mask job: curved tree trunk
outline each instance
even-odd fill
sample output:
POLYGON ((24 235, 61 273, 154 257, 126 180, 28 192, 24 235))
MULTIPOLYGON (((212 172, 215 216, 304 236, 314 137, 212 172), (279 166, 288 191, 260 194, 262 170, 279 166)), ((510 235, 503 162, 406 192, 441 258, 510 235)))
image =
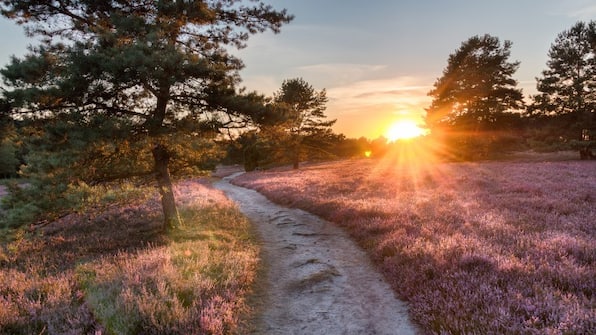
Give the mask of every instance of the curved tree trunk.
POLYGON ((177 209, 168 167, 170 155, 166 148, 162 144, 158 144, 153 148, 152 152, 154 159, 154 166, 159 190, 161 197, 162 206, 164 217, 164 229, 167 231, 175 226, 180 224, 181 220, 177 209))

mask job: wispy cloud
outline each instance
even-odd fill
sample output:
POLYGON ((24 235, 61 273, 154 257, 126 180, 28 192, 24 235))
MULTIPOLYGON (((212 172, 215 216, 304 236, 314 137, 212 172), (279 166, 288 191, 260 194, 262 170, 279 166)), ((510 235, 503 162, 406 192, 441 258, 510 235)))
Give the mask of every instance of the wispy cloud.
POLYGON ((341 85, 347 85, 354 82, 377 76, 388 67, 386 65, 364 64, 338 63, 330 63, 328 64, 320 64, 301 66, 296 68, 296 72, 302 74, 303 76, 313 78, 320 84, 326 87, 331 87, 341 85))
POLYGON ((331 107, 336 108, 341 107, 343 113, 358 112, 372 112, 370 107, 393 107, 394 112, 402 112, 406 111, 414 114, 423 110, 430 100, 426 93, 430 90, 430 86, 421 84, 429 82, 425 78, 409 77, 396 77, 394 78, 374 79, 354 82, 346 85, 330 88, 328 92, 331 107))
POLYGON ((350 136, 364 135, 372 138, 382 135, 391 122, 401 118, 405 118, 417 120, 422 120, 425 113, 424 109, 429 105, 431 100, 426 94, 430 89, 429 78, 415 77, 392 77, 357 81, 344 85, 328 88, 329 101, 327 110, 330 117, 337 118, 337 130, 350 136))
POLYGON ((596 15, 596 5, 594 4, 590 4, 588 5, 584 5, 583 7, 575 9, 570 11, 568 15, 573 18, 590 19, 594 18, 596 15))

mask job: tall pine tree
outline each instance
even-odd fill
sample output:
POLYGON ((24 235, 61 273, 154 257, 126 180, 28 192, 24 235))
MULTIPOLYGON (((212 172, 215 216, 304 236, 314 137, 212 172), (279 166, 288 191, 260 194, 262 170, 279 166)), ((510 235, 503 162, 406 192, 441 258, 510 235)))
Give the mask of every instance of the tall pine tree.
POLYGON ((326 153, 326 142, 333 136, 331 127, 337 120, 328 120, 324 112, 326 108, 327 98, 325 89, 317 92, 311 85, 301 78, 287 79, 282 84, 281 89, 275 93, 274 102, 280 106, 282 118, 278 125, 281 126, 288 136, 288 140, 286 145, 289 152, 294 169, 298 169, 301 160, 305 157, 318 153, 326 153))
MULTIPOLYGON (((154 175, 161 195, 166 227, 176 224, 178 218, 169 172, 174 166, 183 167, 191 165, 201 156, 201 136, 212 134, 222 127, 234 124, 238 117, 256 111, 260 102, 256 95, 238 95, 236 89, 239 79, 238 72, 243 66, 241 60, 230 54, 231 47, 243 48, 250 35, 268 30, 279 32, 281 26, 293 18, 284 10, 278 11, 260 1, 161 0, 155 1, 123 0, 92 1, 88 0, 59 1, 55 0, 7 0, 0 3, 2 15, 24 25, 29 35, 38 37, 42 43, 22 59, 15 59, 1 72, 7 89, 3 94, 12 107, 11 113, 20 117, 43 119, 46 132, 39 140, 47 146, 54 142, 53 153, 61 154, 56 145, 68 145, 73 150, 63 153, 62 174, 70 179, 103 180, 145 174, 154 175)), ((57 165, 47 163, 45 169, 57 169, 57 165)))
POLYGON ((593 157, 590 146, 596 136, 596 21, 590 21, 589 23, 577 22, 574 26, 558 35, 551 47, 548 54, 547 69, 543 71, 541 78, 537 78, 537 88, 540 93, 533 97, 533 103, 528 109, 531 115, 556 123, 561 138, 568 141, 580 140, 580 158, 593 157))
POLYGON ((509 62, 511 42, 507 41, 501 44, 498 38, 489 35, 474 36, 462 43, 459 49, 449 56, 448 63, 442 75, 434 84, 434 88, 428 93, 434 99, 427 111, 426 121, 433 132, 446 134, 453 150, 475 156, 486 154, 487 146, 503 131, 511 127, 516 117, 512 112, 520 110, 523 106, 522 93, 512 76, 519 66, 519 62, 509 62))

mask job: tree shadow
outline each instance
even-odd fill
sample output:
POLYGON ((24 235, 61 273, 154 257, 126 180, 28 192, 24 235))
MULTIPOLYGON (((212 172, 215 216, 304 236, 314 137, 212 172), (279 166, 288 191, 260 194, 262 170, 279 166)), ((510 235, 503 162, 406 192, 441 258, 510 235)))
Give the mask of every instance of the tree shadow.
POLYGON ((124 252, 132 252, 147 248, 167 244, 167 237, 163 233, 163 219, 157 199, 153 198, 148 201, 123 205, 116 204, 101 208, 92 209, 84 213, 72 213, 41 227, 31 229, 29 236, 16 240, 7 246, 9 263, 1 265, 6 268, 11 268, 21 271, 30 271, 35 268, 49 275, 56 274, 75 269, 77 265, 124 252))

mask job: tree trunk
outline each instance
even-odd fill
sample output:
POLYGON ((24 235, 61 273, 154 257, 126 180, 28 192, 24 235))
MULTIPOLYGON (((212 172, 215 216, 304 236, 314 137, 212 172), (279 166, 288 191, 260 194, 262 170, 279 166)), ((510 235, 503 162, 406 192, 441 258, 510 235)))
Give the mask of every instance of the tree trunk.
POLYGON ((298 138, 293 140, 295 141, 294 142, 292 150, 292 155, 293 169, 299 169, 301 147, 300 139, 298 138))
POLYGON ((153 149, 152 152, 154 159, 154 165, 159 191, 161 196, 162 208, 164 216, 164 230, 168 231, 168 230, 181 223, 181 220, 177 209, 168 167, 170 155, 165 147, 158 143, 153 149))
POLYGON ((300 151, 298 146, 297 145, 294 149, 293 156, 293 169, 299 169, 300 157, 300 151))

